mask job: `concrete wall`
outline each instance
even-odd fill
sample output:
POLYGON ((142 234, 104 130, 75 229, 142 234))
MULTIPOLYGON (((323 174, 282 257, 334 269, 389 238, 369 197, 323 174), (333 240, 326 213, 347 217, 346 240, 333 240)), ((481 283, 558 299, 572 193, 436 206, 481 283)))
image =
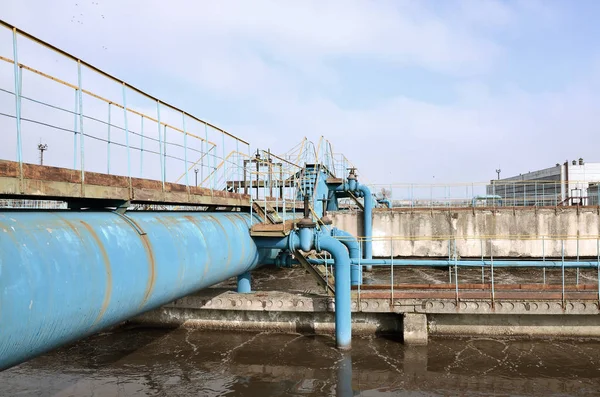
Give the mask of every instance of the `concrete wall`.
MULTIPOLYGON (((561 257, 563 240, 558 236, 571 237, 564 240, 565 256, 576 257, 578 244, 580 257, 597 257, 597 237, 600 233, 600 211, 598 207, 579 208, 574 207, 554 208, 517 208, 495 209, 407 209, 379 210, 374 211, 373 227, 373 256, 378 257, 389 257, 393 253, 394 257, 448 257, 450 241, 456 240, 456 246, 459 257, 489 257, 491 253, 496 257, 530 258, 543 256, 557 258, 561 257), (394 239, 391 243, 389 237, 394 235, 394 239), (578 243, 576 235, 580 236, 578 243)), ((331 216, 335 226, 356 235, 362 235, 362 212, 332 212, 331 216)))

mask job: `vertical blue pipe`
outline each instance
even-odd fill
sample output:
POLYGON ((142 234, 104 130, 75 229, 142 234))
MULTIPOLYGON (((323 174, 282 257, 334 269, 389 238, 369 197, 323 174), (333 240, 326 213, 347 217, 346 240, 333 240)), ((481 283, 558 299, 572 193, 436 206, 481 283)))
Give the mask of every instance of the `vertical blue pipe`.
POLYGON ((185 172, 185 182, 186 186, 189 186, 188 173, 187 149, 187 136, 185 118, 185 114, 186 113, 182 112, 183 123, 184 139, 184 158, 185 168, 184 166, 185 172))
POLYGON ((157 124, 158 128, 159 150, 159 157, 161 176, 162 188, 164 192, 165 184, 165 179, 163 163, 163 153, 162 134, 161 130, 160 111, 160 101, 157 100, 157 124))
POLYGON ((126 136, 127 161, 127 168, 128 172, 127 176, 131 179, 131 170, 130 147, 129 140, 128 117, 127 113, 126 92, 126 86, 124 82, 122 85, 123 107, 124 115, 124 124, 126 136))
POLYGON ((17 32, 16 28, 13 28, 13 47, 14 69, 15 100, 16 119, 17 127, 17 160, 19 164, 20 172, 21 177, 22 175, 22 146, 21 123, 21 91, 19 85, 20 76, 19 69, 18 57, 17 44, 17 32))
POLYGON ((144 117, 142 114, 141 119, 141 133, 140 152, 140 178, 143 178, 143 163, 144 143, 144 117))
MULTIPOLYGON (((331 236, 335 237, 340 239, 338 240, 347 247, 349 254, 350 259, 360 259, 360 245, 355 237, 350 233, 346 231, 335 228, 332 228, 331 236)), ((357 285, 362 284, 362 269, 360 264, 351 264, 351 285, 357 285)))
MULTIPOLYGON (((358 190, 363 193, 364 197, 364 232, 365 236, 364 249, 364 259, 372 259, 372 212, 373 206, 372 195, 370 189, 365 185, 359 183, 358 190)), ((369 265, 365 267, 367 271, 371 271, 373 266, 369 265)))
POLYGON ((237 276, 237 292, 240 293, 251 293, 251 273, 248 271, 237 276))
POLYGON ((81 179, 82 186, 85 181, 84 147, 84 131, 83 126, 84 122, 83 115, 82 103, 83 99, 82 86, 81 65, 81 62, 82 61, 78 60, 78 88, 79 106, 78 110, 79 114, 79 118, 80 150, 81 179))
POLYGON ((335 264, 334 270, 335 278, 335 328, 336 342, 338 349, 347 350, 351 348, 351 297, 350 274, 350 260, 348 252, 345 246, 340 241, 330 236, 325 230, 318 233, 317 244, 317 251, 327 251, 331 254, 335 264))
POLYGON ((108 121, 107 142, 107 173, 110 174, 110 157, 111 159, 110 153, 111 133, 111 104, 109 101, 108 106, 108 121))

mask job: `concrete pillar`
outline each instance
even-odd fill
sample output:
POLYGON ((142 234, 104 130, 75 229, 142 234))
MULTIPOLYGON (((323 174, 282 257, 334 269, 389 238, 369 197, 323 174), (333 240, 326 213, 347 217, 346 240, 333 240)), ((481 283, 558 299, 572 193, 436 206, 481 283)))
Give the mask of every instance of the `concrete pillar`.
POLYGON ((240 293, 251 293, 251 273, 249 272, 245 272, 237 277, 237 292, 240 293))
POLYGON ((428 339, 427 317, 426 314, 414 313, 403 313, 403 340, 405 345, 427 345, 428 339))

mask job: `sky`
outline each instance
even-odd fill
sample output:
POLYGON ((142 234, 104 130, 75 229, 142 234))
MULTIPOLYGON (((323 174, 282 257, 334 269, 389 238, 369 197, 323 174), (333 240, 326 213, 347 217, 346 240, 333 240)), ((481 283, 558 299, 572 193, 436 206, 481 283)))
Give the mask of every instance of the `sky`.
MULTIPOLYGON (((188 112, 213 123, 250 142, 252 146, 283 153, 306 137, 316 142, 322 135, 331 141, 334 151, 344 153, 370 182, 385 183, 480 182, 495 178, 499 167, 504 178, 582 157, 589 162, 600 161, 600 49, 598 45, 600 2, 593 0, 564 1, 556 0, 377 0, 285 1, 265 0, 181 1, 137 0, 3 0, 0 18, 188 112)), ((40 56, 41 63, 51 68, 53 59, 40 56)), ((11 69, 0 69, 7 77, 11 69)))

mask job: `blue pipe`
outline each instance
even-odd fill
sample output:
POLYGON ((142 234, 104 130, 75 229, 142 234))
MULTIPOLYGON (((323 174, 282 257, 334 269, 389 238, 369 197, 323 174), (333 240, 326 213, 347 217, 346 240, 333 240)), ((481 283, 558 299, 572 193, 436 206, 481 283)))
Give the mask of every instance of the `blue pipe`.
POLYGON ((284 247, 292 252, 296 249, 300 248, 304 251, 309 251, 313 246, 318 251, 326 251, 330 253, 333 259, 335 283, 335 330, 337 347, 343 350, 348 350, 351 346, 351 297, 350 274, 350 259, 349 252, 344 244, 329 234, 332 232, 324 228, 317 232, 314 228, 302 228, 297 232, 292 232, 287 237, 279 238, 260 237, 256 238, 257 245, 261 247, 283 249, 284 247), (305 250, 301 247, 306 244, 310 244, 309 249, 305 250), (310 236, 306 233, 302 233, 302 230, 307 230, 311 232, 310 236))
POLYGON ((241 273, 243 274, 237 276, 237 292, 240 293, 251 293, 251 274, 248 270, 248 272, 241 273))
POLYGON ((499 205, 502 206, 502 197, 498 195, 477 195, 479 196, 474 196, 472 200, 472 206, 475 207, 478 200, 486 200, 488 199, 499 200, 499 205))
POLYGON ((337 347, 342 350, 349 350, 351 347, 351 297, 350 274, 350 260, 348 251, 344 245, 338 240, 323 231, 316 233, 315 244, 316 251, 326 251, 330 253, 334 261, 335 293, 335 331, 337 347))
POLYGON ((36 212, 0 211, 0 362, 0 371, 64 344, 71 342, 216 283, 256 268, 267 251, 260 250, 249 234, 250 215, 242 213, 156 212, 130 212, 125 216, 112 212, 72 211, 36 212))
MULTIPOLYGON (((364 252, 363 259, 372 259, 372 218, 373 200, 371 192, 369 188, 366 185, 360 184, 358 186, 358 190, 363 193, 364 197, 364 232, 365 236, 364 247, 364 252)), ((370 271, 372 270, 372 266, 368 265, 365 270, 370 271)))
MULTIPOLYGON (((443 267, 454 266, 455 262, 451 260, 403 259, 379 259, 363 260, 351 259, 351 265, 359 264, 364 265, 387 266, 391 265, 398 266, 414 266, 443 267)), ((562 261, 519 260, 518 260, 493 260, 494 267, 543 267, 550 268, 554 267, 561 268, 563 265, 562 261)), ((460 260, 456 261, 457 266, 472 267, 491 266, 492 262, 488 260, 460 260)), ((595 261, 565 261, 563 267, 597 268, 599 262, 595 261)), ((310 263, 319 265, 327 263, 322 259, 309 259, 310 263)), ((327 261, 328 265, 332 261, 327 261)))
MULTIPOLYGON (((357 240, 353 235, 346 231, 335 228, 332 228, 331 232, 331 236, 339 239, 340 242, 345 245, 349 252, 349 256, 351 260, 358 260, 360 257, 360 246, 357 240)), ((351 264, 351 285, 357 285, 362 284, 362 267, 357 264, 351 264)))
POLYGON ((386 198, 382 198, 384 199, 379 199, 376 201, 380 204, 384 204, 389 208, 391 209, 392 208, 392 204, 390 200, 386 198))

